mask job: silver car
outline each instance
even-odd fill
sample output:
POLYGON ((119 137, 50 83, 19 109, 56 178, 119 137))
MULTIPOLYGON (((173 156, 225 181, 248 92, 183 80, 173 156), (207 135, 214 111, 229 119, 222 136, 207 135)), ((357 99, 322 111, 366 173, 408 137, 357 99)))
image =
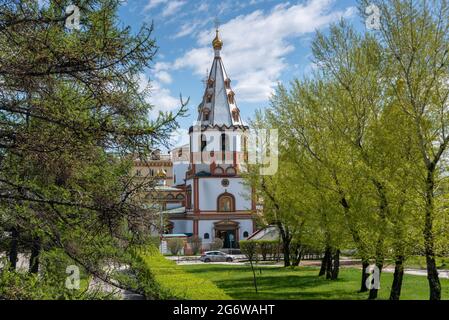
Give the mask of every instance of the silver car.
POLYGON ((233 260, 234 260, 232 256, 222 252, 218 251, 209 251, 207 252, 203 252, 205 253, 201 256, 200 261, 207 263, 210 262, 233 262, 233 260))

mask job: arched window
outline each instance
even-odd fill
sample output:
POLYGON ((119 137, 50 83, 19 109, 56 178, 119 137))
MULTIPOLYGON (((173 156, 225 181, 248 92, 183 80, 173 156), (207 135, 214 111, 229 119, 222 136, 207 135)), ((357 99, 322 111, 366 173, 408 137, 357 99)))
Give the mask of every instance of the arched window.
POLYGON ((248 231, 244 231, 243 233, 243 237, 246 238, 250 235, 249 234, 248 231))
POLYGON ((230 79, 226 79, 225 82, 225 87, 228 89, 230 89, 230 85, 231 81, 230 79))
POLYGON ((228 101, 230 104, 234 104, 235 102, 234 96, 235 96, 234 92, 231 91, 228 95, 228 101))
POLYGON ((191 209, 192 207, 192 190, 190 184, 186 189, 187 205, 187 209, 191 209))
POLYGON ((207 145, 207 139, 205 135, 203 133, 201 136, 201 151, 204 151, 207 145))
POLYGON ((210 237, 209 233, 205 233, 203 237, 203 239, 209 239, 210 237))
POLYGON ((227 150, 228 139, 227 135, 223 133, 222 135, 221 133, 221 151, 223 152, 227 150))
POLYGON ((230 212, 235 211, 235 199, 233 195, 229 193, 224 193, 220 195, 217 200, 217 211, 222 212, 230 212))
POLYGON ((226 158, 226 151, 230 150, 229 149, 229 140, 228 136, 224 133, 222 134, 221 135, 221 143, 222 159, 223 163, 225 162, 226 158))
POLYGON ((239 113, 237 109, 235 109, 232 111, 232 115, 234 122, 238 122, 239 120, 239 113))

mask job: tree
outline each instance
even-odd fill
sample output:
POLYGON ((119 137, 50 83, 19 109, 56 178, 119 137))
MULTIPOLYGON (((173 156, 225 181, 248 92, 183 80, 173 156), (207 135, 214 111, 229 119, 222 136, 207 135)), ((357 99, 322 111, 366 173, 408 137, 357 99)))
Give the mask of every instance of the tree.
POLYGON ((202 238, 197 236, 194 236, 189 239, 189 243, 190 243, 193 255, 196 255, 201 252, 202 246, 202 238))
POLYGON ((151 228, 154 213, 144 206, 142 194, 149 191, 155 183, 150 180, 136 182, 130 171, 135 157, 146 157, 161 144, 176 125, 176 117, 184 113, 183 102, 178 114, 152 113, 153 107, 148 101, 148 89, 140 90, 139 76, 152 62, 156 49, 151 26, 144 26, 136 33, 118 23, 116 14, 120 1, 89 0, 75 2, 81 12, 81 30, 68 30, 63 26, 67 17, 65 10, 71 1, 52 1, 42 6, 33 0, 3 2, 0 6, 0 169, 0 205, 3 219, 13 232, 10 254, 11 261, 15 262, 17 254, 17 240, 29 235, 34 240, 29 245, 33 252, 30 263, 30 271, 37 271, 42 242, 48 243, 45 250, 59 248, 74 262, 84 267, 88 273, 109 281, 110 275, 105 273, 101 265, 107 261, 124 259, 127 249, 144 236, 141 226, 151 228))
POLYGON ((257 263, 258 259, 258 248, 257 242, 250 240, 241 240, 239 243, 241 251, 247 258, 250 263, 251 268, 253 275, 253 282, 256 293, 258 293, 257 281, 254 266, 254 262, 257 263))
POLYGON ((435 224, 438 220, 438 204, 436 194, 437 183, 442 170, 441 162, 449 142, 449 136, 447 132, 448 119, 447 115, 448 93, 449 89, 446 84, 448 76, 448 53, 449 7, 447 1, 409 2, 396 0, 390 3, 385 1, 374 1, 380 9, 381 14, 385 16, 380 30, 377 35, 384 44, 389 55, 390 81, 394 93, 404 112, 414 124, 414 134, 426 174, 419 184, 424 195, 423 226, 423 235, 431 300, 439 300, 441 296, 441 287, 438 276, 435 259, 435 224))
POLYGON ((178 255, 184 247, 184 240, 177 238, 167 239, 167 246, 169 250, 172 255, 178 255))

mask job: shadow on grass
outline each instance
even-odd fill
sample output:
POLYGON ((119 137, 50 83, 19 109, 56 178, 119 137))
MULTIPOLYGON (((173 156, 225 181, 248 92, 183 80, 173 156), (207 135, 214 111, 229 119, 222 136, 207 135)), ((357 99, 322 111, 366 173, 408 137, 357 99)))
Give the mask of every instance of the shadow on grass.
POLYGON ((189 268, 189 272, 195 273, 199 276, 206 276, 233 298, 238 299, 259 299, 266 300, 281 299, 304 300, 341 299, 366 299, 366 295, 357 293, 354 289, 353 282, 349 279, 342 278, 338 280, 334 281, 327 280, 323 277, 318 277, 316 268, 309 268, 307 267, 298 269, 284 268, 272 268, 266 267, 256 268, 257 272, 258 294, 255 293, 251 269, 245 266, 201 265, 203 266, 189 268))

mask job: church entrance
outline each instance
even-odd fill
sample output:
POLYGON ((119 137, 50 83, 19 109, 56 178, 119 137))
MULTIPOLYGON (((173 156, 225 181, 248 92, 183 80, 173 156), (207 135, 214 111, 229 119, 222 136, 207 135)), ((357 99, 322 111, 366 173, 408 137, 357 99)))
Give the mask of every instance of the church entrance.
POLYGON ((239 223, 232 221, 222 221, 214 223, 215 235, 215 237, 223 240, 223 248, 238 248, 238 232, 239 226, 238 228, 239 223))
POLYGON ((216 233, 216 237, 222 239, 224 244, 223 243, 223 248, 235 248, 237 247, 236 238, 236 231, 234 230, 221 231, 217 230, 216 233))

